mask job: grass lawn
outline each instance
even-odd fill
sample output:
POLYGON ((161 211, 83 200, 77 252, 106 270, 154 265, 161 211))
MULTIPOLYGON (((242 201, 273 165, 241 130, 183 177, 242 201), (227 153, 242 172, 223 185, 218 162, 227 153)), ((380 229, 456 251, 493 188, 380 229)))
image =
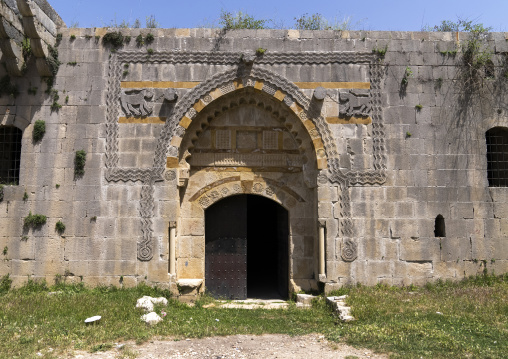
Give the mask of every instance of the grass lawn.
POLYGON ((167 314, 164 321, 153 327, 146 326, 140 319, 142 312, 134 308, 137 299, 144 295, 169 297, 169 293, 142 285, 131 289, 103 288, 88 289, 82 286, 57 285, 49 288, 43 283, 30 282, 23 288, 8 291, 8 280, 4 276, 0 289, 0 357, 35 358, 38 352, 49 358, 73 349, 96 351, 110 349, 117 341, 134 340, 140 343, 154 337, 168 337, 173 339, 219 335, 279 333, 294 335, 322 332, 330 341, 343 341, 354 346, 369 348, 380 352, 391 353, 393 357, 416 358, 446 358, 455 357, 508 358, 508 277, 485 276, 472 278, 457 284, 438 283, 421 288, 412 287, 402 288, 381 286, 345 288, 336 294, 349 294, 348 304, 352 306, 356 321, 342 324, 326 305, 323 299, 315 301, 313 308, 309 310, 297 309, 293 303, 287 310, 201 308, 212 299, 204 297, 192 308, 173 300, 165 307, 155 307, 158 314, 163 308, 167 314), (98 325, 84 325, 85 318, 100 314, 103 318, 98 325))

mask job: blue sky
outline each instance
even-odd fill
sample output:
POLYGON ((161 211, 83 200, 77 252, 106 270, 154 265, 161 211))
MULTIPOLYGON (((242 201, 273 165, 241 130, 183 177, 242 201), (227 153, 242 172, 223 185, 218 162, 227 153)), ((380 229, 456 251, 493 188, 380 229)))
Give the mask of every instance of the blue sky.
POLYGON ((425 25, 435 25, 444 19, 457 21, 457 17, 470 19, 492 27, 494 31, 508 31, 508 0, 425 0, 421 1, 395 0, 390 1, 376 0, 362 0, 350 1, 328 0, 313 1, 305 0, 258 0, 254 1, 214 0, 210 1, 192 0, 48 0, 68 26, 79 22, 79 27, 103 27, 113 22, 120 23, 124 20, 133 23, 138 17, 144 27, 147 16, 153 15, 161 27, 168 28, 200 27, 217 21, 222 9, 234 12, 240 10, 260 19, 274 19, 285 27, 294 27, 294 19, 306 13, 310 14, 319 13, 329 20, 340 19, 350 16, 356 28, 361 30, 418 31, 425 25))

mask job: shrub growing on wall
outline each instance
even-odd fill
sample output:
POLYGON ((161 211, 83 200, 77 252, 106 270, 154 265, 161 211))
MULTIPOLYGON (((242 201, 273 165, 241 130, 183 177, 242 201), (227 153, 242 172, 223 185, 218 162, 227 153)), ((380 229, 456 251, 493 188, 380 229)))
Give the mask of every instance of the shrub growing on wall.
POLYGON ((32 214, 30 210, 28 217, 27 215, 24 219, 24 226, 27 227, 35 227, 40 226, 46 223, 47 219, 48 218, 44 215, 38 214, 32 214))
POLYGON ((36 121, 35 121, 32 135, 34 143, 40 141, 43 137, 45 133, 45 121, 43 120, 38 120, 36 121))
POLYGON ((78 150, 75 155, 74 166, 75 164, 74 172, 76 176, 81 176, 85 173, 84 169, 86 161, 86 152, 83 150, 78 150))

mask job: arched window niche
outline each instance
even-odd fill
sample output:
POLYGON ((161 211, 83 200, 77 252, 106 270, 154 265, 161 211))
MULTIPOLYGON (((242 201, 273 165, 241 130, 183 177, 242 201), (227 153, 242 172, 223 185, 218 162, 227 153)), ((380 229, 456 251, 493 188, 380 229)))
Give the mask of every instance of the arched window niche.
POLYGON ((444 217, 440 214, 436 217, 435 222, 435 226, 434 233, 435 237, 446 237, 445 221, 444 217))

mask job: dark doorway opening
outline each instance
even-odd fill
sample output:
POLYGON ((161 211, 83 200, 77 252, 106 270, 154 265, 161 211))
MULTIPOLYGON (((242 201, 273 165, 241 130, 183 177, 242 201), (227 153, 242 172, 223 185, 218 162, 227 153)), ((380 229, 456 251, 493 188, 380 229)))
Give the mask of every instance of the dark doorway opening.
POLYGON ((216 203, 206 210, 205 217, 205 273, 207 290, 216 297, 224 297, 230 299, 244 299, 248 298, 271 299, 288 299, 288 261, 289 257, 288 246, 288 212, 276 202, 260 196, 252 195, 239 195, 226 198, 216 203))
POLYGON ((435 221, 435 227, 434 231, 435 237, 446 237, 445 222, 445 220, 443 216, 439 214, 436 218, 435 221))

